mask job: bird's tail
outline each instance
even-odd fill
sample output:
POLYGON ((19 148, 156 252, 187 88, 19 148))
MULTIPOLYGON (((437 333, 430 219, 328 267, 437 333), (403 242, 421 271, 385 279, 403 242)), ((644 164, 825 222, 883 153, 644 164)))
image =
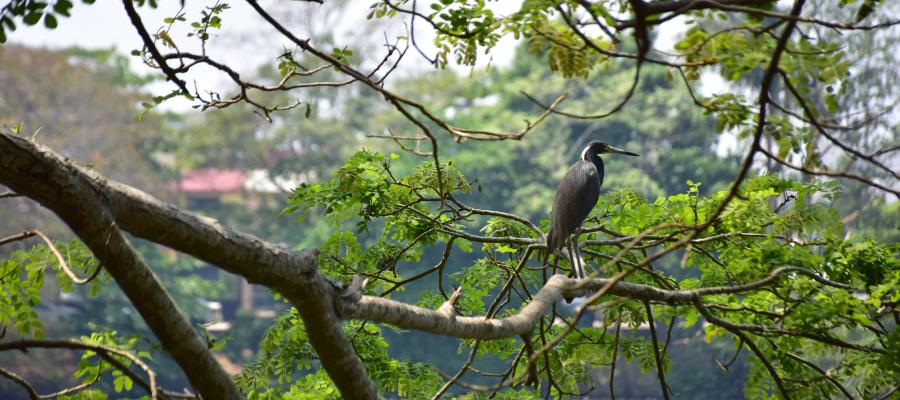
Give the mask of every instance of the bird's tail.
POLYGON ((545 268, 548 264, 548 262, 550 255, 553 251, 553 232, 552 227, 547 235, 546 242, 546 250, 543 255, 542 263, 545 268))
POLYGON ((560 230, 551 228, 548 233, 546 242, 547 246, 547 250, 544 254, 543 265, 546 266, 549 260, 550 255, 564 246, 565 237, 561 235, 560 230))
MULTIPOLYGON (((547 236, 547 249, 544 255, 543 264, 545 269, 548 265, 550 254, 563 248, 565 244, 566 237, 560 234, 560 230, 551 228, 547 236)), ((574 300, 570 297, 563 297, 567 304, 570 304, 574 300)), ((556 272, 556 268, 554 265, 553 271, 554 275, 556 272)), ((558 259, 554 259, 554 262, 558 262, 558 259)))

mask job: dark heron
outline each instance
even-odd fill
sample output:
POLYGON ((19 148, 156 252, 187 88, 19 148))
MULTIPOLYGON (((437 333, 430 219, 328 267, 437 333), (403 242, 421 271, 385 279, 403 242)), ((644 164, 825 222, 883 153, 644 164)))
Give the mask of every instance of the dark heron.
POLYGON ((565 246, 572 262, 574 278, 578 279, 586 277, 586 273, 580 259, 576 234, 571 242, 569 238, 578 230, 597 202, 604 177, 604 166, 599 154, 622 154, 632 156, 638 155, 599 141, 592 141, 586 145, 579 160, 570 167, 557 189, 551 217, 551 227, 547 240, 548 253, 545 262, 549 258, 549 254, 560 250, 565 246))

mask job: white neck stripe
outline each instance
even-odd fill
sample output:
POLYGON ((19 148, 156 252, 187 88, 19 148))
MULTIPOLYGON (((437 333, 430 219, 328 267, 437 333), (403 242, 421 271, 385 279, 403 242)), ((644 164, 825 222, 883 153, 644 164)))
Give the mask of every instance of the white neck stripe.
POLYGON ((591 145, 589 145, 585 147, 581 154, 581 159, 587 161, 589 161, 587 156, 588 154, 588 152, 591 147, 591 145))

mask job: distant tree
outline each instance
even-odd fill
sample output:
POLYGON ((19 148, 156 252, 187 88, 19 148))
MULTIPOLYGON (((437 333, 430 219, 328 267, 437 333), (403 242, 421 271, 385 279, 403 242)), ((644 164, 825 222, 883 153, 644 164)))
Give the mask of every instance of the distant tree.
MULTIPOLYGON (((148 126, 132 124, 136 107, 147 95, 136 89, 136 83, 144 83, 148 78, 130 75, 129 70, 120 68, 120 62, 128 63, 128 57, 116 53, 112 50, 90 51, 75 49, 65 52, 28 48, 17 45, 8 45, 0 49, 0 65, 4 66, 0 78, 0 126, 7 131, 28 132, 43 143, 58 148, 66 148, 68 156, 90 165, 114 179, 143 187, 157 189, 160 181, 155 175, 149 155, 140 151, 140 144, 152 141, 153 136, 160 136, 148 126)), ((34 203, 12 199, 16 212, 4 213, 4 224, 11 232, 41 225, 49 233, 59 233, 49 221, 57 219, 34 203)))
MULTIPOLYGON (((423 6, 410 1, 378 1, 369 8, 371 18, 401 17, 434 33, 433 49, 421 46, 414 31, 385 43, 384 57, 363 62, 353 45, 328 50, 291 32, 255 0, 246 4, 290 45, 276 61, 280 77, 248 80, 206 51, 211 32, 222 28, 227 4, 216 1, 196 17, 177 12, 160 29, 148 29, 135 6, 156 6, 155 1, 121 2, 144 46, 134 52, 173 83, 175 90, 152 103, 183 95, 203 109, 249 105, 266 121, 290 109, 308 116, 314 112, 304 90, 351 86, 365 87, 366 101, 387 105, 407 121, 378 134, 427 160, 400 171, 396 167, 406 156, 359 150, 329 180, 301 185, 293 191, 286 211, 302 216, 320 211, 335 227, 321 248, 292 251, 168 205, 67 159, 18 133, 0 135, 0 182, 16 194, 40 202, 67 223, 128 298, 191 383, 195 395, 207 398, 376 398, 379 394, 415 398, 441 398, 455 384, 468 391, 467 398, 497 394, 500 398, 568 397, 599 390, 589 372, 623 358, 656 376, 663 399, 680 389, 666 379, 673 367, 667 351, 673 325, 703 322, 707 342, 725 341, 751 360, 744 395, 754 398, 889 397, 895 395, 900 374, 899 294, 900 272, 896 243, 844 240, 842 218, 831 205, 839 191, 838 177, 898 198, 897 173, 887 160, 897 148, 889 140, 873 150, 836 133, 857 130, 858 120, 838 103, 851 65, 842 45, 848 36, 891 30, 899 22, 886 16, 879 1, 837 2, 852 13, 839 18, 797 0, 784 10, 773 1, 526 1, 512 14, 499 16, 482 1, 447 0, 423 6), (457 142, 528 140, 550 120, 565 117, 578 133, 594 120, 615 121, 656 134, 650 110, 633 110, 632 99, 660 87, 661 80, 682 82, 692 103, 715 121, 716 131, 735 135, 747 146, 729 185, 705 195, 694 182, 685 191, 648 201, 631 187, 605 194, 582 233, 582 249, 595 274, 581 282, 551 273, 555 267, 538 261, 545 246, 546 224, 513 213, 470 206, 462 195, 477 189, 477 177, 467 177, 449 158, 457 142), (262 341, 260 357, 232 382, 208 351, 212 345, 191 326, 124 232, 183 252, 268 287, 294 307, 276 320, 262 341), (519 99, 536 111, 524 122, 501 119, 478 127, 453 121, 447 93, 422 92, 415 98, 385 82, 411 48, 438 68, 454 63, 471 67, 505 35, 522 41, 568 84, 549 79, 544 69, 534 73, 546 86, 519 99), (453 374, 389 356, 383 329, 418 330, 459 339, 468 360, 453 374), (184 79, 201 66, 223 72, 239 90, 224 95, 191 88, 184 79), (701 97, 694 86, 702 72, 715 70, 728 80, 755 82, 745 91, 701 97), (654 49, 653 35, 677 18, 689 27, 671 54, 654 49), (433 273, 438 283, 412 304, 392 299, 392 294, 433 273), (752 172, 759 158, 800 173, 798 180, 752 172), (502 371, 484 371, 471 364, 481 353, 494 355, 506 363, 502 371), (594 89, 602 76, 628 82, 613 93, 594 89), (822 156, 825 145, 859 161, 847 165, 822 156), (560 312, 558 300, 584 295, 572 316, 560 312), (438 262, 422 267, 423 251, 436 245, 443 250, 438 262), (474 254, 458 273, 444 274, 463 252, 474 254), (463 376, 470 372, 486 374, 491 384, 471 384, 463 376), (169 34, 174 25, 191 27, 186 38, 169 34), (686 276, 660 266, 675 263, 692 273, 686 276), (846 36, 815 35, 815 28, 841 31, 846 36), (644 324, 650 329, 647 337, 626 334, 644 324), (589 327, 577 323, 589 312, 598 320, 589 327), (322 80, 315 74, 328 71, 339 78, 322 80), (878 176, 863 175, 859 166, 878 171, 878 176), (566 89, 584 91, 584 96, 566 95, 566 89)), ((0 350, 64 347, 88 351, 77 375, 88 385, 95 376, 110 377, 119 392, 139 386, 152 397, 179 396, 156 386, 152 367, 125 341, 100 333, 77 341, 25 340, 0 342, 0 350)), ((45 264, 40 258, 13 258, 3 263, 4 290, 14 294, 0 309, 0 317, 26 336, 33 334, 34 284, 42 278, 45 264)), ((1 40, 17 21, 54 28, 74 4, 15 0, 0 9, 1 40)), ((58 259, 64 286, 82 280, 70 266, 58 259)), ((26 379, 0 368, 0 373, 38 397, 26 379)), ((662 169, 647 194, 672 186, 662 169)), ((616 373, 610 366, 606 389, 613 396, 616 373)), ((660 113, 678 109, 660 102, 660 113)), ((28 236, 28 232, 0 241, 4 243, 28 236)))

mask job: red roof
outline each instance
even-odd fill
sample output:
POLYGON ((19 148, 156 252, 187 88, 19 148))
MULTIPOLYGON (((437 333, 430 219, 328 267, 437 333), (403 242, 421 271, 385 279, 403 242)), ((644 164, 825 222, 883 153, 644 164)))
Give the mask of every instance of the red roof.
POLYGON ((243 171, 233 170, 209 169, 203 169, 195 171, 183 171, 181 175, 181 179, 178 183, 178 190, 185 193, 202 194, 216 194, 233 193, 242 191, 247 178, 243 171))

